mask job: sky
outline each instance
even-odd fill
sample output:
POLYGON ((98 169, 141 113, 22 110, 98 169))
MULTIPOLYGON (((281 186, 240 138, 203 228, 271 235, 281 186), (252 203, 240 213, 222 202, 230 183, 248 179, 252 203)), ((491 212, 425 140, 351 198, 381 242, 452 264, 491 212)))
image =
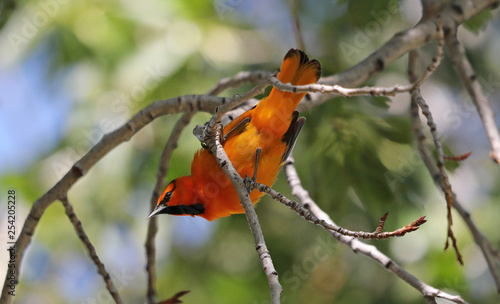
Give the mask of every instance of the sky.
POLYGON ((35 50, 26 57, 20 58, 18 62, 5 63, 0 61, 0 137, 2 141, 0 148, 0 175, 10 172, 22 172, 28 168, 43 155, 48 153, 54 149, 64 135, 65 126, 67 122, 66 118, 72 107, 72 101, 64 86, 59 84, 64 75, 64 70, 58 71, 56 77, 48 77, 48 70, 53 51, 47 43, 38 44, 35 50))

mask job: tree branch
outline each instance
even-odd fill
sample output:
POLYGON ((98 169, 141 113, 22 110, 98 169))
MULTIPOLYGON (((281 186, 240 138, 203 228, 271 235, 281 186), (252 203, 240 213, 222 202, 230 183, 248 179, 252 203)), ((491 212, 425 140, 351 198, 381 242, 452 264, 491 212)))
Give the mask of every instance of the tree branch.
POLYGON ((244 183, 249 192, 256 190, 267 194, 277 201, 285 205, 294 211, 307 221, 323 228, 328 231, 334 231, 342 235, 366 239, 384 239, 392 237, 400 237, 409 232, 416 231, 420 225, 424 224, 426 221, 424 216, 404 227, 390 232, 381 232, 387 218, 387 213, 382 217, 378 226, 374 232, 357 231, 353 231, 340 227, 335 224, 331 224, 319 219, 300 204, 287 198, 280 193, 274 190, 268 186, 260 183, 258 183, 248 176, 244 179, 244 183))
MULTIPOLYGON (((366 244, 353 237, 343 235, 335 231, 329 230, 330 234, 342 243, 347 245, 356 253, 360 253, 370 258, 387 270, 392 273, 417 290, 422 293, 428 303, 435 303, 435 298, 439 298, 446 299, 455 303, 467 303, 459 296, 451 295, 424 283, 409 273, 390 258, 378 250, 375 246, 366 244)), ((297 197, 304 207, 308 209, 314 216, 334 226, 335 224, 328 215, 322 210, 317 205, 310 197, 307 191, 302 186, 300 179, 293 163, 293 159, 290 157, 284 166, 288 182, 292 190, 292 194, 297 197)))
MULTIPOLYGON (((433 40, 439 37, 436 28, 436 21, 434 17, 420 21, 417 25, 410 29, 397 33, 381 47, 366 58, 354 66, 338 74, 323 78, 320 82, 326 84, 336 84, 344 86, 356 87, 365 82, 368 78, 384 69, 389 64, 408 52, 433 40)), ((481 12, 488 9, 495 9, 498 5, 498 0, 476 0, 472 1, 458 0, 454 0, 442 4, 439 14, 443 23, 443 27, 445 34, 451 29, 457 28, 461 24, 481 12)))
POLYGON ((225 126, 234 119, 239 117, 242 114, 249 110, 255 106, 256 106, 259 101, 259 100, 252 98, 239 105, 225 114, 222 118, 221 121, 224 126, 225 126))
POLYGON ((289 83, 282 83, 276 76, 269 76, 269 82, 280 91, 284 91, 296 93, 309 93, 336 94, 344 97, 363 96, 367 95, 376 96, 394 96, 401 93, 407 93, 419 87, 437 68, 442 60, 443 54, 444 35, 441 21, 439 17, 437 17, 438 48, 437 46, 438 56, 434 57, 431 64, 427 68, 421 78, 415 79, 408 85, 403 85, 397 84, 391 87, 371 87, 367 86, 359 88, 345 88, 339 85, 312 84, 306 85, 293 85, 289 83))
POLYGON ((453 34, 448 36, 446 41, 447 49, 449 50, 451 59, 454 67, 477 109, 479 114, 491 146, 491 150, 490 157, 500 166, 500 135, 495 120, 495 114, 491 108, 489 101, 484 93, 481 85, 477 80, 476 74, 466 55, 465 50, 458 40, 455 31, 453 34))
POLYGON ((419 89, 415 89, 411 91, 411 100, 418 105, 422 111, 423 114, 426 118, 437 153, 437 166, 443 182, 445 198, 447 203, 447 217, 448 221, 447 232, 447 238, 445 244, 445 250, 447 249, 449 244, 447 241, 451 239, 453 247, 456 253, 457 259, 462 266, 463 264, 462 257, 457 246, 457 241, 454 235, 452 228, 453 223, 451 210, 452 208, 454 194, 445 168, 444 167, 444 154, 441 143, 438 136, 436 124, 434 123, 432 115, 427 104, 421 95, 419 89))
MULTIPOLYGON (((245 211, 246 218, 253 236, 257 251, 270 287, 271 297, 271 303, 276 304, 280 303, 280 296, 282 292, 282 287, 279 282, 278 278, 278 274, 274 267, 272 259, 266 245, 260 224, 249 194, 250 194, 245 187, 243 180, 232 164, 220 142, 222 124, 217 124, 213 136, 205 138, 205 142, 211 150, 217 161, 234 186, 236 190, 241 203, 245 211)), ((209 130, 207 130, 206 134, 211 134, 209 130)))
POLYGON ((232 77, 223 78, 212 88, 207 92, 207 95, 213 95, 215 96, 221 93, 225 90, 232 87, 234 88, 246 83, 256 83, 264 80, 268 78, 271 73, 267 71, 243 71, 232 77))
MULTIPOLYGON (((154 188, 150 202, 150 211, 154 210, 163 186, 169 167, 169 162, 173 152, 177 147, 178 141, 183 130, 189 123, 195 112, 187 112, 179 119, 174 127, 159 159, 159 164, 156 176, 157 180, 154 188)), ((157 226, 157 217, 153 217, 149 219, 146 242, 145 243, 146 254, 147 258, 146 269, 148 277, 147 300, 149 304, 156 304, 156 296, 155 281, 156 277, 155 266, 156 259, 155 238, 158 229, 157 226)))
MULTIPOLYGON (((445 169, 444 166, 444 154, 441 143, 437 134, 437 127, 433 120, 432 113, 431 113, 427 104, 420 94, 419 86, 417 86, 410 91, 412 103, 417 104, 426 118, 437 153, 437 165, 444 184, 444 192, 447 205, 447 216, 448 220, 447 233, 447 237, 445 245, 445 250, 447 249, 449 244, 447 241, 451 239, 453 247, 456 253, 457 259, 462 266, 463 264, 462 257, 457 246, 457 242, 452 229, 453 220, 451 211, 453 203, 454 194, 445 169)), ((443 55, 442 48, 444 40, 444 36, 441 19, 438 15, 437 19, 438 29, 438 56, 433 58, 433 63, 426 70, 424 76, 437 67, 443 55)), ((410 58, 408 70, 409 70, 410 81, 422 83, 416 79, 416 71, 413 70, 418 64, 412 61, 419 59, 415 53, 408 57, 410 58)))
POLYGON ((427 124, 429 127, 434 144, 436 148, 437 156, 437 166, 443 182, 445 198, 447 203, 447 217, 448 221, 447 230, 447 239, 445 243, 445 250, 448 248, 450 239, 452 241, 452 245, 456 253, 457 259, 460 264, 463 265, 462 257, 457 246, 457 241, 454 235, 452 228, 453 223, 451 210, 453 205, 454 195, 445 167, 444 169, 444 154, 441 143, 437 134, 437 128, 435 123, 434 123, 432 115, 427 104, 421 95, 418 89, 416 89, 411 92, 411 99, 419 106, 427 120, 427 124))
POLYGON ((228 113, 228 112, 259 94, 263 93, 266 88, 270 85, 269 78, 270 77, 274 76, 277 72, 272 73, 272 74, 250 90, 241 95, 236 95, 227 102, 220 106, 215 109, 215 113, 209 121, 203 126, 196 126, 193 132, 196 137, 203 143, 207 139, 212 139, 214 135, 214 131, 216 127, 216 125, 220 123, 224 115, 228 113))
POLYGON ((297 44, 297 48, 298 48, 306 52, 306 48, 303 37, 299 18, 299 10, 298 10, 296 5, 295 0, 288 0, 288 4, 290 11, 290 17, 293 29, 293 32, 295 40, 297 44))
MULTIPOLYGON (((422 20, 415 26, 407 30, 397 33, 388 41, 382 46, 357 64, 348 69, 337 74, 322 78, 319 82, 323 84, 332 85, 337 85, 345 87, 357 87, 376 74, 384 70, 384 68, 408 52, 426 44, 439 37, 436 28, 437 23, 435 18, 427 18, 422 20)), ((461 24, 483 11, 490 9, 494 9, 499 5, 499 0, 476 0, 472 1, 462 0, 455 0, 442 3, 439 11, 439 15, 442 21, 445 36, 451 29, 455 29, 461 24)), ((318 93, 311 93, 310 99, 304 99, 296 110, 303 111, 323 103, 333 98, 331 96, 318 93)))
POLYGON ((105 265, 101 262, 93 245, 90 241, 87 235, 84 230, 81 222, 78 218, 72 206, 68 200, 66 196, 60 199, 65 209, 66 214, 70 220, 78 236, 86 248, 89 255, 92 260, 96 266, 106 285, 106 287, 112 297, 117 304, 121 304, 123 303, 113 282, 110 275, 105 268, 105 265))
MULTIPOLYGON (((484 256, 494 280, 498 291, 500 294, 500 257, 498 253, 487 239, 481 232, 473 220, 470 214, 459 202, 453 193, 453 206, 463 219, 471 233, 476 243, 484 256)), ((439 169, 426 143, 426 137, 422 130, 422 126, 419 114, 419 107, 413 97, 411 100, 411 119, 412 131, 416 140, 417 146, 422 159, 436 185, 445 193, 446 187, 439 169)), ((408 72, 410 79, 415 78, 418 70, 419 60, 418 49, 410 52, 408 72)))

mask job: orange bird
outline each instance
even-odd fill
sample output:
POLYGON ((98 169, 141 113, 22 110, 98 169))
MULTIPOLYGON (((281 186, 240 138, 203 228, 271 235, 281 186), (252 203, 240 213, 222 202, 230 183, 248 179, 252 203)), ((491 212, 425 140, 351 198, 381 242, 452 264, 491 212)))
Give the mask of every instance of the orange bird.
MULTIPOLYGON (((281 167, 293 148, 298 135, 305 122, 305 117, 298 118, 298 112, 294 110, 306 93, 281 92, 274 87, 268 97, 261 100, 257 106, 247 111, 224 127, 222 144, 230 160, 242 178, 246 176, 253 176, 256 164, 256 150, 261 147, 261 153, 258 159, 256 181, 269 186, 273 185, 281 167)), ((200 149, 194 156, 191 167, 191 175, 180 177, 171 181, 159 198, 157 205, 148 218, 160 214, 199 216, 210 221, 237 213, 244 213, 244 209, 240 203, 236 190, 211 153, 209 149, 200 149)), ((305 85, 314 83, 319 79, 321 72, 321 64, 316 60, 310 60, 304 52, 296 49, 290 49, 283 60, 278 78, 281 82, 296 85, 305 85)), ((264 194, 255 189, 249 196, 255 205, 264 194)))

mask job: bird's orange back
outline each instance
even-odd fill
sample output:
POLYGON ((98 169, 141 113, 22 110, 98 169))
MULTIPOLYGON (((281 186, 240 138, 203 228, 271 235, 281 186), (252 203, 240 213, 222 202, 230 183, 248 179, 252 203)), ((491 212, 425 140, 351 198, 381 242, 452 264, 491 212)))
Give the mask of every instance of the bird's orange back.
MULTIPOLYGON (((262 151, 259 161, 256 181, 272 187, 285 157, 292 147, 304 120, 298 120, 294 110, 306 93, 281 92, 274 87, 269 96, 261 100, 256 107, 246 112, 223 128, 225 135, 234 130, 223 142, 223 146, 229 158, 241 177, 253 176, 256 159, 256 150, 261 147, 262 151)), ((175 209, 174 215, 197 215, 212 220, 235 213, 244 213, 235 189, 208 149, 202 149, 195 153, 191 167, 191 175, 175 179, 175 187, 169 186, 159 199, 157 209, 164 203, 166 210, 158 213, 169 213, 168 208, 175 209), (183 213, 172 206, 182 206, 187 211, 183 213), (196 205, 196 208, 186 207, 196 205)), ((305 53, 299 50, 291 49, 284 58, 278 78, 281 82, 296 85, 304 85, 314 83, 319 79, 321 72, 321 67, 318 61, 309 59, 305 53)), ((254 190, 251 194, 251 201, 255 204, 263 194, 254 190)))
MULTIPOLYGON (((235 127, 240 120, 248 116, 252 116, 252 123, 260 129, 271 129, 278 135, 283 135, 289 127, 292 117, 293 112, 306 93, 302 93, 282 92, 275 88, 273 88, 268 97, 263 98, 254 109, 248 111, 229 124, 225 129, 230 130, 235 127)), ((283 83, 290 83, 293 85, 305 85, 315 83, 321 77, 321 64, 316 60, 309 60, 308 56, 302 51, 295 49, 291 49, 285 56, 280 69, 280 72, 277 78, 283 83)))

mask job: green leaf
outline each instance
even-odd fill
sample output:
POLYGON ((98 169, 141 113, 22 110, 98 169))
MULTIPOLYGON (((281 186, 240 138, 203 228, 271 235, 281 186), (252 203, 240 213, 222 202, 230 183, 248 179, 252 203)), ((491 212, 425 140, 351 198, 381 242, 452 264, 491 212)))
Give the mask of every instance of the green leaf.
POLYGON ((482 29, 485 24, 492 19, 492 15, 490 10, 485 10, 480 13, 474 17, 464 23, 464 26, 470 31, 477 35, 482 29))

